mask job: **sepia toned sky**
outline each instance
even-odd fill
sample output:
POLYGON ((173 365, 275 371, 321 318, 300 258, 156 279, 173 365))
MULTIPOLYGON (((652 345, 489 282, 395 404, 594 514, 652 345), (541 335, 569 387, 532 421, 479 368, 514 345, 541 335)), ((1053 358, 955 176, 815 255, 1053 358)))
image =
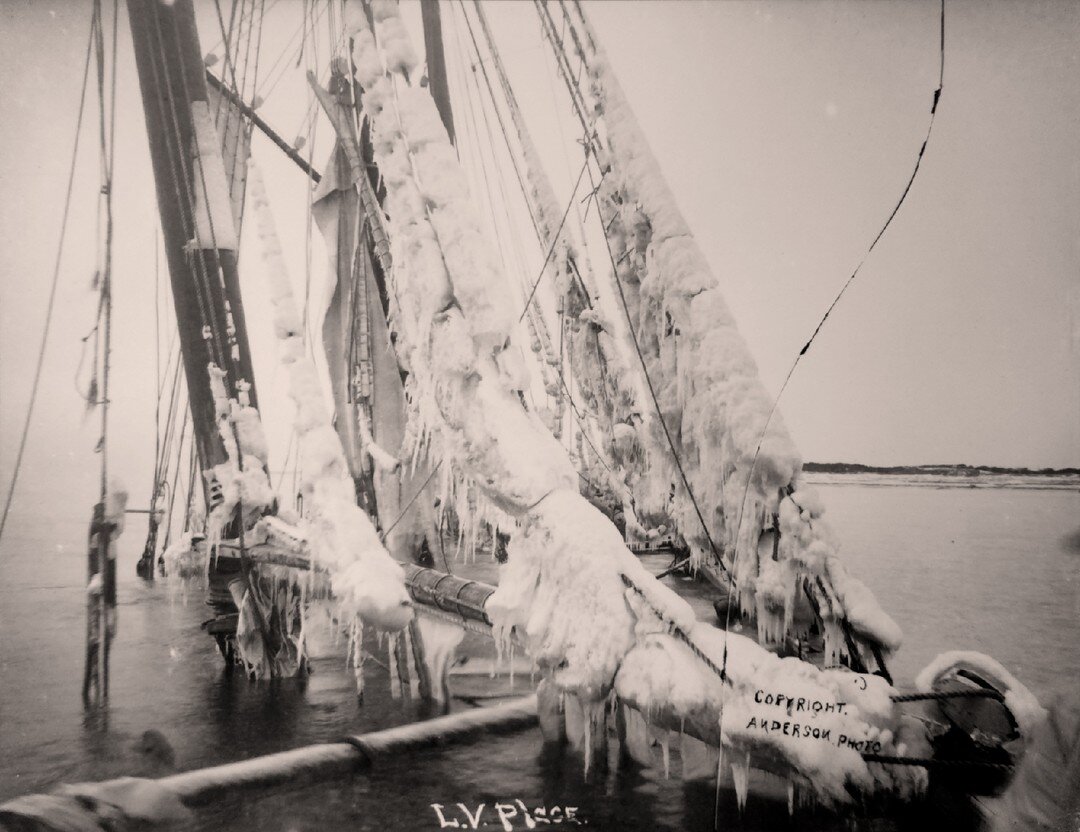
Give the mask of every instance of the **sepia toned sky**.
MULTIPOLYGON (((781 403, 784 420, 807 460, 885 464, 963 463, 1037 467, 1080 466, 1080 84, 1080 7, 1073 2, 948 1, 946 5, 945 82, 941 105, 920 174, 899 214, 798 368, 781 403)), ((666 175, 773 393, 833 297, 860 261, 903 190, 926 132, 939 69, 937 2, 676 2, 595 2, 585 6, 666 175)), ((55 255, 91 8, 87 0, 3 0, 0 13, 0 477, 6 490, 26 406, 55 255)), ((149 490, 154 447, 156 206, 126 15, 120 12, 112 460, 139 505, 149 490)), ((42 388, 24 462, 26 497, 58 491, 94 493, 97 427, 76 392, 81 339, 94 323, 96 103, 91 92, 42 388)), ((567 198, 578 168, 565 149, 574 142, 570 111, 555 113, 558 81, 542 46, 531 3, 489 3, 488 14, 560 199, 567 198)), ((264 170, 297 287, 305 286, 305 179, 261 138, 253 151, 264 170)), ((280 465, 288 435, 287 412, 268 402, 280 389, 265 303, 259 299, 258 251, 246 252, 241 268, 275 465, 280 465)), ((308 101, 302 69, 317 59, 311 48, 270 93, 260 113, 289 140, 300 130, 308 101)), ((265 60, 271 65, 301 21, 301 0, 267 3, 265 60)), ((197 2, 204 52, 217 40, 213 3, 197 2)), ((160 342, 168 340, 169 299, 161 264, 160 342)), ((323 281, 321 245, 311 242, 313 285, 323 281)), ((314 161, 327 145, 324 126, 314 161)))

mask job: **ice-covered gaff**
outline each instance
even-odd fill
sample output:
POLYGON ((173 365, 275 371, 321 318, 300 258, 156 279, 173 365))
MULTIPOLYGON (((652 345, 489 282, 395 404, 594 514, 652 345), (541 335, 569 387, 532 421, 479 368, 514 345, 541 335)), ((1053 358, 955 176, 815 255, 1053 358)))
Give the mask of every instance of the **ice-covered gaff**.
POLYGON ((902 634, 864 585, 847 574, 836 554, 836 545, 821 518, 822 508, 814 493, 799 484, 802 463, 778 413, 769 418, 773 403, 760 381, 754 361, 722 297, 720 288, 681 214, 603 52, 589 32, 589 72, 601 134, 603 178, 599 204, 627 308, 662 415, 698 505, 696 509, 684 486, 660 420, 653 420, 641 437, 649 455, 649 475, 638 480, 633 493, 639 513, 656 523, 670 516, 698 559, 712 558, 709 536, 734 574, 740 608, 758 619, 759 637, 766 642, 781 641, 792 628, 794 608, 803 577, 811 577, 825 623, 827 650, 834 660, 846 649, 840 623, 845 617, 855 634, 889 651, 899 646, 902 634), (771 544, 777 533, 780 541, 775 552, 771 544), (708 526, 707 536, 697 509, 708 526))

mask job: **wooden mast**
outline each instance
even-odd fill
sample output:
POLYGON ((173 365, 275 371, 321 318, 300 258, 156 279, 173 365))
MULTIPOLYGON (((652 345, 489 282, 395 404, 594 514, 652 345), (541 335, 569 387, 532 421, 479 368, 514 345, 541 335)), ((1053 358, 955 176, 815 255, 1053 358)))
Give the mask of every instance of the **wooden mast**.
POLYGON ((216 481, 212 467, 226 461, 225 448, 218 431, 207 367, 212 362, 225 371, 230 396, 246 387, 251 405, 258 407, 239 286, 235 228, 230 215, 223 218, 213 205, 214 190, 224 185, 221 169, 199 149, 199 112, 210 112, 203 62, 198 39, 192 0, 177 0, 169 4, 153 0, 128 0, 128 9, 176 315, 199 463, 212 495, 216 481))
MULTIPOLYGON (((223 370, 227 396, 259 407, 240 292, 237 262, 239 237, 218 133, 210 104, 192 0, 127 0, 163 236, 176 314, 193 427, 193 441, 202 473, 207 514, 224 499, 215 468, 229 459, 220 432, 210 377, 211 365, 223 370)), ((235 633, 238 616, 229 585, 239 579, 248 592, 252 587, 251 563, 245 557, 243 517, 239 506, 223 530, 223 538, 239 538, 239 557, 216 557, 211 560, 207 601, 218 613, 207 628, 228 660, 232 653, 230 638, 235 633)), ((271 655, 271 634, 257 602, 255 612, 267 654, 271 655)))

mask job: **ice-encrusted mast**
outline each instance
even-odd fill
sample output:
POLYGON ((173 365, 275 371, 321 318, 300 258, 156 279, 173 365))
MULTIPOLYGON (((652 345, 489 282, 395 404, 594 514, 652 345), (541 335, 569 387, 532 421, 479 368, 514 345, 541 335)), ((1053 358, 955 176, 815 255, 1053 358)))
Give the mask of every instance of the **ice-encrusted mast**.
POLYGON ((863 584, 849 575, 837 556, 837 545, 822 517, 823 507, 813 491, 800 483, 802 463, 778 412, 771 417, 773 402, 759 379, 757 366, 722 296, 721 283, 711 271, 673 197, 605 55, 578 4, 560 3, 574 47, 587 67, 601 176, 598 203, 632 340, 655 399, 654 417, 640 429, 638 438, 648 454, 648 475, 635 481, 635 504, 646 526, 672 521, 699 563, 720 582, 732 584, 741 610, 757 619, 759 638, 766 643, 782 642, 791 629, 797 608, 809 602, 824 624, 827 655, 834 661, 845 653, 856 668, 900 646, 901 632, 863 584))
POLYGON ((300 322, 292 301, 260 183, 254 183, 261 230, 270 258, 270 294, 276 308, 276 328, 297 409, 296 424, 307 472, 303 487, 309 517, 296 528, 277 521, 275 496, 267 475, 268 455, 256 398, 237 272, 239 213, 234 210, 246 160, 233 157, 233 176, 227 177, 219 133, 212 117, 191 0, 129 0, 129 12, 188 387, 197 448, 208 504, 206 545, 197 553, 180 547, 166 554, 181 571, 210 573, 212 598, 227 623, 218 631, 222 644, 233 635, 238 654, 253 676, 295 673, 303 659, 302 596, 306 587, 285 567, 257 565, 252 553, 274 530, 305 539, 313 564, 334 594, 340 621, 355 633, 363 619, 391 632, 402 629, 412 617, 401 568, 389 557, 368 517, 356 506, 341 448, 324 406, 316 374, 302 347, 300 322))
MULTIPOLYGON (((256 409, 257 400, 237 266, 238 238, 219 137, 210 104, 191 0, 168 4, 129 0, 128 10, 172 290, 196 448, 211 526, 211 545, 222 537, 242 537, 246 528, 274 499, 265 474, 265 449, 256 409)), ((227 584, 236 579, 242 594, 252 589, 252 574, 246 563, 230 572, 215 560, 209 562, 210 582, 218 590, 211 601, 225 619, 234 611, 227 584)), ((273 634, 260 622, 262 646, 268 648, 273 634)))
POLYGON ((893 792, 907 797, 925 784, 925 776, 912 768, 890 773, 865 762, 854 746, 836 744, 841 735, 853 743, 875 743, 889 754, 905 750, 891 688, 883 679, 777 658, 748 639, 698 622, 686 602, 650 575, 626 547, 619 531, 578 492, 576 473, 564 449, 534 412, 526 411, 520 392, 528 384, 512 344, 519 335, 516 307, 468 196, 466 182, 429 93, 414 83, 416 60, 395 3, 382 0, 366 4, 372 15, 352 14, 354 57, 365 110, 373 122, 374 155, 386 187, 385 207, 394 262, 388 278, 399 357, 409 370, 410 417, 418 420, 424 451, 435 456, 447 475, 471 486, 514 530, 498 587, 485 606, 501 638, 515 632, 545 676, 544 685, 563 694, 583 733, 601 727, 612 694, 649 716, 662 711, 702 739, 738 753, 735 770, 744 774, 753 754, 829 801, 848 802, 850 786, 861 792, 893 792), (804 742, 783 732, 756 732, 746 717, 782 722, 786 711, 775 700, 755 701, 762 689, 779 690, 820 704, 817 742, 804 742), (721 711, 735 716, 720 724, 721 711))

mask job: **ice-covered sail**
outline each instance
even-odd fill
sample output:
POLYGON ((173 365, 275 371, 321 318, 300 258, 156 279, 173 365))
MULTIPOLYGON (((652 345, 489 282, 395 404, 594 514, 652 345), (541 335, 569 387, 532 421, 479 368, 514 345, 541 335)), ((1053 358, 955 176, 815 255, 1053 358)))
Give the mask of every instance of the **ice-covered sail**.
POLYGON ((354 17, 354 57, 366 112, 374 121, 374 154, 387 189, 385 206, 394 262, 389 281, 399 353, 409 369, 410 417, 419 420, 428 450, 451 475, 470 486, 515 529, 498 587, 485 606, 499 635, 515 631, 553 686, 585 705, 582 730, 588 731, 612 690, 649 714, 665 708, 680 717, 701 719, 704 738, 773 755, 775 765, 831 801, 850 800, 849 785, 865 792, 887 791, 910 795, 926 782, 918 772, 885 773, 867 764, 856 749, 868 743, 895 751, 897 718, 885 680, 839 671, 820 671, 801 661, 778 659, 749 640, 697 622, 688 604, 646 572, 611 522, 579 494, 571 459, 538 417, 526 409, 519 393, 527 384, 513 348, 518 314, 468 199, 467 186, 429 92, 412 83, 416 61, 395 2, 371 2, 373 29, 362 14, 354 17), (803 703, 810 734, 790 742, 790 729, 770 730, 781 714, 774 694, 766 704, 756 698, 765 689, 803 703), (746 717, 755 714, 766 723, 762 731, 746 717), (720 730, 723 711, 735 715, 720 730))
MULTIPOLYGON (((826 652, 833 657, 860 652, 860 644, 888 652, 900 646, 901 632, 862 583, 848 574, 836 556, 837 546, 822 517, 823 507, 813 491, 800 483, 801 459, 758 375, 757 366, 723 298, 721 284, 706 262, 662 175, 608 61, 576 3, 577 19, 567 16, 574 42, 588 68, 603 178, 600 185, 599 206, 630 327, 631 348, 640 353, 659 415, 637 432, 648 456, 648 474, 634 483, 635 504, 646 523, 653 525, 672 519, 701 565, 718 573, 718 562, 729 573, 742 611, 758 619, 759 637, 768 642, 780 642, 793 623, 795 605, 804 603, 803 584, 826 627, 826 652)), ((855 654, 851 659, 859 667, 864 658, 855 654)))
POLYGON ((313 77, 309 80, 339 136, 313 199, 312 215, 323 237, 330 259, 331 290, 321 330, 335 402, 337 428, 361 505, 386 529, 386 547, 396 559, 405 562, 435 549, 435 520, 431 500, 412 497, 426 488, 432 474, 426 464, 401 464, 409 457, 414 441, 406 415, 404 383, 388 328, 385 295, 385 271, 391 266, 364 157, 369 151, 355 131, 353 89, 343 60, 334 62, 329 91, 319 87, 313 77))
POLYGON ((264 253, 266 283, 275 311, 275 326, 281 363, 289 375, 289 392, 297 410, 294 421, 304 465, 304 476, 301 491, 305 499, 306 516, 299 526, 305 532, 312 568, 327 570, 340 621, 348 623, 360 618, 384 630, 397 631, 408 625, 413 613, 405 588, 403 570, 388 554, 367 514, 358 506, 342 448, 327 411, 313 361, 306 354, 302 338, 302 328, 279 245, 276 230, 258 167, 253 166, 249 184, 264 253))
POLYGON ((571 427, 587 439, 577 450, 579 464, 586 469, 590 482, 604 482, 632 529, 636 526, 630 485, 644 473, 645 459, 626 438, 633 435, 633 426, 642 423, 645 398, 641 388, 640 377, 625 348, 625 324, 609 305, 615 296, 606 271, 595 275, 587 257, 582 257, 566 221, 569 214, 558 203, 502 61, 481 3, 474 2, 474 10, 490 54, 490 63, 504 97, 519 149, 527 205, 543 251, 550 252, 545 263, 545 277, 558 295, 556 303, 566 357, 565 367, 560 366, 547 342, 546 325, 536 302, 525 306, 531 332, 544 354, 545 389, 554 400, 558 417, 553 424, 560 427, 566 404, 572 409, 571 427))

